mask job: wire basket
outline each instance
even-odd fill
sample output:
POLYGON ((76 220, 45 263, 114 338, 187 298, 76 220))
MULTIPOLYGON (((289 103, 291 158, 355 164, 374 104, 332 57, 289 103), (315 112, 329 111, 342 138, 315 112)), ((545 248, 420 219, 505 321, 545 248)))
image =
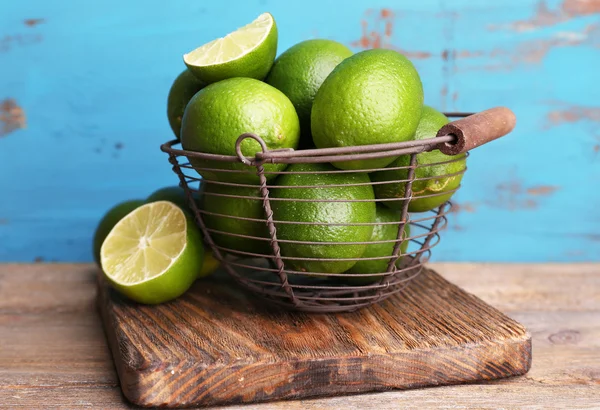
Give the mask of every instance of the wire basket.
MULTIPOLYGON (((475 114, 465 113, 445 113, 450 118, 461 118, 446 125, 432 138, 405 142, 334 148, 299 150, 270 150, 259 136, 249 133, 241 135, 236 142, 236 155, 219 155, 195 152, 174 148, 179 142, 175 140, 162 145, 187 196, 190 210, 203 234, 206 244, 235 281, 251 292, 278 305, 306 312, 331 312, 352 311, 381 301, 404 290, 422 270, 440 239, 440 233, 446 226, 451 203, 447 200, 459 187, 419 197, 440 198, 443 202, 434 209, 419 213, 409 212, 409 205, 416 195, 412 188, 431 177, 418 177, 420 168, 451 164, 463 160, 470 150, 509 133, 515 126, 515 116, 508 108, 498 107, 475 114), (351 188, 363 186, 365 182, 336 185, 307 185, 283 186, 273 179, 302 173, 272 168, 270 164, 326 164, 334 162, 378 159, 405 156, 405 164, 394 168, 404 172, 405 178, 366 183, 372 186, 379 184, 396 184, 402 193, 397 197, 368 200, 340 196, 339 192, 349 192, 351 188), (332 222, 328 220, 309 220, 280 218, 277 209, 285 201, 297 204, 322 202, 334 206, 356 202, 382 203, 397 200, 397 220, 382 222, 332 222), (279 233, 291 227, 325 233, 344 226, 351 233, 365 226, 393 226, 396 238, 383 240, 334 241, 317 238, 309 241, 283 238, 279 233), (381 269, 375 272, 320 272, 315 269, 305 269, 299 266, 340 267, 342 263, 355 264, 367 261, 376 263, 381 269), (340 188, 334 198, 302 199, 295 195, 272 195, 283 190, 319 190, 340 188), (346 250, 373 245, 387 245, 390 253, 372 257, 364 256, 344 257, 346 250), (327 247, 337 247, 342 257, 298 256, 297 249, 314 249, 322 252, 327 247), (440 162, 419 164, 418 154, 437 149, 451 157, 440 162), (249 159, 242 154, 242 142, 249 138, 258 142, 262 150, 249 159), (221 211, 218 204, 233 205, 244 208, 242 214, 259 206, 258 213, 241 216, 221 211), (259 184, 231 182, 231 174, 257 175, 259 184), (217 218, 233 229, 224 229, 210 223, 217 218), (236 232, 236 226, 248 227, 248 231, 236 232), (245 190, 242 196, 232 190, 245 190)), ((319 173, 338 175, 359 172, 373 174, 390 171, 389 167, 346 171, 332 167, 319 173)), ((466 166, 456 172, 434 178, 449 178, 462 175, 466 170, 466 166)))

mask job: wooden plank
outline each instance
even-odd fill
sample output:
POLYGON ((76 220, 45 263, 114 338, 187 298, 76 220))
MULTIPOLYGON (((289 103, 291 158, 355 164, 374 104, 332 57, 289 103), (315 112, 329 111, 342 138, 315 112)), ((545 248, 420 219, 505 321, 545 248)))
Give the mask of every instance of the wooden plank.
POLYGON ((563 264, 498 264, 440 263, 430 265, 443 276, 454 283, 479 297, 504 312, 519 311, 551 311, 566 310, 575 311, 598 310, 600 298, 600 265, 591 263, 563 264))
POLYGON ((426 269, 410 283, 410 292, 393 296, 381 303, 352 313, 332 314, 309 314, 286 311, 260 302, 231 284, 229 277, 218 277, 198 283, 176 301, 156 306, 144 306, 127 301, 110 288, 104 280, 99 281, 99 305, 125 397, 138 405, 175 407, 201 405, 220 405, 327 396, 451 384, 521 375, 529 370, 531 357, 531 339, 523 326, 443 279, 433 271, 426 269))
MULTIPOLYGON (((598 283, 600 264, 552 265, 437 264, 432 266, 447 278, 503 310, 526 326, 533 338, 533 365, 527 376, 482 384, 372 394, 313 400, 292 401, 244 406, 250 409, 330 409, 349 408, 382 409, 405 408, 498 408, 498 403, 507 408, 597 408, 600 379, 600 290, 598 283)), ((94 310, 95 269, 90 265, 74 265, 68 264, 0 265, 0 403, 7 408, 39 408, 45 403, 49 406, 72 408, 129 408, 123 401, 99 319, 94 310), (63 346, 74 346, 70 351, 63 346)))
POLYGON ((26 314, 17 315, 0 313, 0 386, 60 386, 83 383, 109 385, 117 385, 117 379, 100 321, 95 311, 82 308, 82 312, 26 314))
MULTIPOLYGON (((597 310, 600 297, 600 264, 590 263, 564 264, 503 264, 435 263, 430 266, 450 281, 494 306, 505 312, 536 310, 550 311, 555 310, 597 310)), ((96 268, 90 264, 0 264, 0 312, 9 310, 14 313, 47 310, 78 310, 83 306, 90 307, 94 304, 96 268)))
MULTIPOLYGON (((388 409, 458 408, 467 409, 498 409, 549 408, 562 409, 575 408, 580 409, 597 408, 599 402, 595 396, 598 388, 594 386, 584 386, 568 387, 562 386, 540 387, 533 390, 531 386, 524 386, 502 385, 492 385, 444 386, 431 389, 411 390, 399 392, 390 392, 351 397, 339 397, 326 400, 316 400, 293 402, 287 408, 285 403, 279 403, 271 408, 290 409, 305 409, 309 410, 324 409, 357 408, 369 410, 388 409)), ((271 407, 250 406, 249 409, 267 409, 271 407)))
POLYGON ((16 389, 31 386, 59 387, 80 384, 117 386, 118 382, 95 305, 95 286, 96 268, 90 264, 48 265, 15 264, 11 265, 0 265, 0 387, 16 389))
MULTIPOLYGON (((35 320, 15 320, 15 316, 0 314, 0 335, 1 339, 0 362, 0 388, 36 386, 40 385, 62 387, 81 382, 114 385, 118 382, 99 319, 93 314, 84 313, 85 318, 68 314, 58 321, 55 315, 35 315, 35 320)), ((557 313, 533 312, 516 316, 520 321, 525 324, 532 334, 533 354, 533 365, 526 378, 511 379, 510 383, 551 383, 563 385, 577 385, 586 380, 591 383, 600 381, 600 375, 596 373, 600 368, 600 324, 597 319, 600 311, 592 312, 557 313)))
POLYGON ((76 385, 72 384, 70 385, 55 387, 31 387, 23 386, 8 388, 4 388, 0 386, 0 408, 13 409, 17 408, 30 410, 31 409, 49 408, 70 409, 90 408, 101 409, 132 409, 124 400, 118 386, 107 386, 95 384, 86 384, 76 385))
POLYGON ((97 269, 95 265, 87 264, 0 264, 0 313, 12 314, 16 315, 26 313, 51 312, 61 313, 68 312, 79 312, 83 309, 88 313, 94 309, 95 303, 95 286, 97 269))
MULTIPOLYGON (((450 386, 395 392, 387 392, 309 400, 286 401, 238 406, 226 406, 215 408, 221 410, 322 410, 356 409, 375 410, 420 409, 447 409, 451 408, 466 409, 541 409, 598 409, 597 386, 564 386, 479 384, 481 385, 450 386)), ((119 389, 115 387, 99 387, 82 386, 78 387, 65 387, 58 389, 36 388, 26 388, 10 391, 0 389, 0 402, 3 408, 12 409, 58 408, 73 409, 87 408, 116 409, 129 409, 136 408, 124 402, 119 389)))

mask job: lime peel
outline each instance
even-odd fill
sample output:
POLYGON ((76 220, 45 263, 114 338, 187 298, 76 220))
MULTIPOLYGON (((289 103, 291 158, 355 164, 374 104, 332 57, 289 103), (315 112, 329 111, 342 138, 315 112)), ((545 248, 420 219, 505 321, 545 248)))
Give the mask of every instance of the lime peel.
POLYGON ((265 78, 272 66, 277 52, 278 31, 275 21, 270 13, 263 13, 251 23, 232 32, 223 37, 213 40, 183 55, 183 60, 191 73, 202 82, 208 84, 235 77, 246 77, 261 80, 265 78))
POLYGON ((140 206, 117 223, 107 236, 101 249, 101 262, 106 277, 117 290, 134 300, 143 303, 161 303, 177 297, 186 291, 197 277, 202 265, 204 252, 200 235, 189 216, 174 203, 167 201, 157 201, 140 206))
POLYGON ((252 22, 224 36, 214 40, 188 53, 184 54, 183 58, 186 64, 209 66, 230 62, 251 52, 263 42, 264 42, 270 31, 274 23, 272 16, 268 13, 264 13, 252 22), (228 40, 231 45, 238 46, 242 54, 231 54, 228 59, 219 60, 215 58, 209 59, 209 57, 213 57, 215 52, 220 53, 216 56, 222 55, 223 51, 223 47, 228 40), (247 40, 252 36, 244 36, 244 34, 251 34, 255 31, 263 35, 258 40, 250 44, 250 48, 242 41, 247 40))

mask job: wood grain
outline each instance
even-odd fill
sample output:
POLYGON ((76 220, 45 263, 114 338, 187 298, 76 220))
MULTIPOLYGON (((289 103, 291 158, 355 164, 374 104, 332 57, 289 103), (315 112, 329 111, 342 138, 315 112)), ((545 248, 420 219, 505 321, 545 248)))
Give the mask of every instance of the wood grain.
MULTIPOLYGON (((530 408, 598 408, 600 384, 600 270, 599 264, 564 264, 552 265, 530 264, 434 264, 434 268, 448 279, 504 311, 527 326, 532 336, 533 354, 532 368, 525 376, 471 384, 306 400, 274 402, 243 406, 246 410, 313 409, 336 410, 342 408, 378 409, 449 408, 513 409, 530 408), (558 338, 566 331, 578 332, 580 337, 558 338)), ((122 396, 100 321, 94 307, 96 270, 89 264, 0 265, 0 408, 14 409, 57 408, 77 409, 81 408, 130 409, 122 396), (18 345, 28 345, 27 349, 19 350, 18 345), (73 349, 58 349, 69 345, 73 349)), ((220 407, 228 410, 240 407, 220 407)))
POLYGON ((410 284, 410 291, 358 312, 342 314, 307 314, 285 311, 262 304, 249 294, 242 291, 225 276, 199 282, 182 297, 170 303, 157 306, 142 306, 125 300, 100 280, 99 305, 125 396, 134 403, 145 406, 164 406, 169 407, 219 405, 303 398, 452 384, 520 375, 528 371, 531 363, 530 337, 523 326, 445 280, 433 271, 426 270, 410 284))
POLYGON ((431 265, 458 286, 480 297, 502 311, 586 311, 599 309, 600 297, 600 264, 587 263, 565 264, 499 264, 440 263, 431 265))
MULTIPOLYGON (((535 385, 531 382, 525 385, 483 384, 474 384, 365 394, 318 399, 272 402, 267 403, 211 407, 217 410, 338 410, 342 409, 381 410, 414 409, 544 409, 597 409, 599 402, 597 398, 598 387, 589 385, 563 386, 555 386, 535 385)), ((15 409, 77 409, 90 408, 107 410, 137 408, 124 402, 118 387, 109 388, 102 386, 80 386, 59 388, 24 388, 17 390, 0 390, 0 408, 15 409)))

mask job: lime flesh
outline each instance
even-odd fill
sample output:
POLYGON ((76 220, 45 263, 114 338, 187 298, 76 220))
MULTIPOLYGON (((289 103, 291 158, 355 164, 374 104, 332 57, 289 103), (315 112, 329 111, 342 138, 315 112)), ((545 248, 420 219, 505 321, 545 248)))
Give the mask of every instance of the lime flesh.
POLYGON ((263 13, 251 23, 223 37, 212 41, 184 55, 184 62, 190 71, 200 80, 208 84, 234 77, 247 77, 261 80, 265 78, 272 66, 277 52, 278 31, 275 21, 270 13, 263 13))
POLYGON ((141 206, 130 213, 118 222, 106 237, 100 252, 102 267, 106 277, 117 290, 134 301, 149 304, 162 303, 178 297, 188 289, 197 277, 202 265, 204 252, 200 235, 190 218, 176 205, 167 201, 158 201, 141 206))
POLYGON ((100 262, 100 253, 101 247, 105 239, 115 225, 125 216, 138 207, 142 205, 145 202, 141 200, 131 200, 123 202, 116 205, 105 214, 99 223, 94 234, 93 243, 93 256, 95 261, 99 266, 100 262))

